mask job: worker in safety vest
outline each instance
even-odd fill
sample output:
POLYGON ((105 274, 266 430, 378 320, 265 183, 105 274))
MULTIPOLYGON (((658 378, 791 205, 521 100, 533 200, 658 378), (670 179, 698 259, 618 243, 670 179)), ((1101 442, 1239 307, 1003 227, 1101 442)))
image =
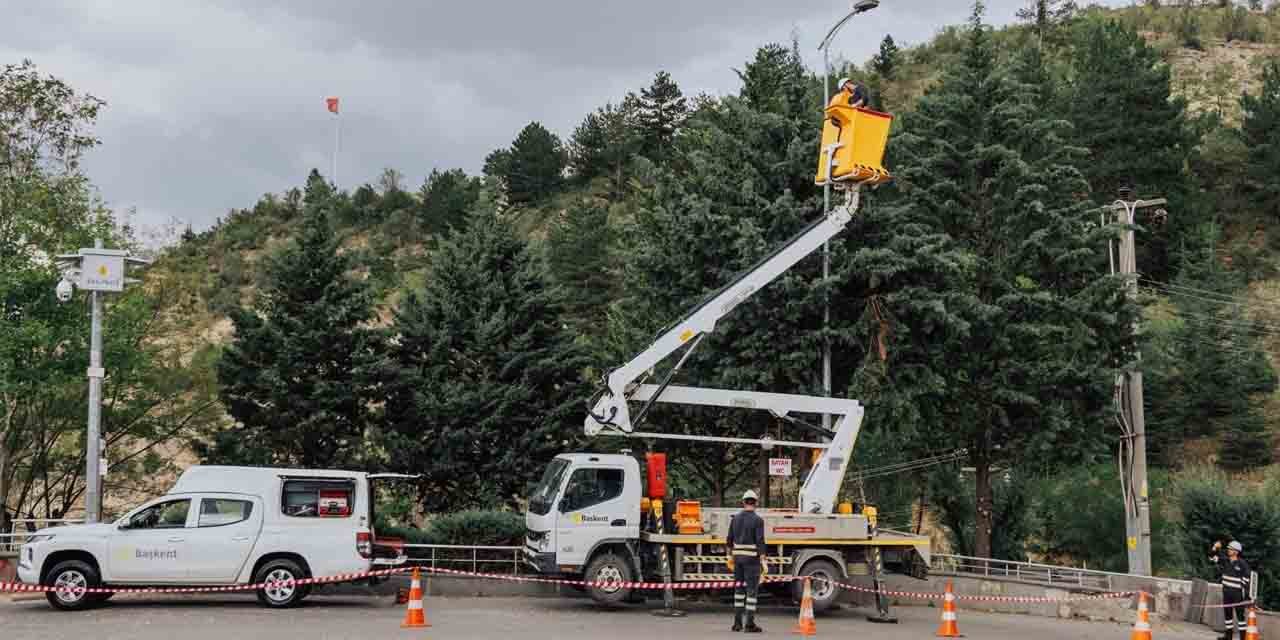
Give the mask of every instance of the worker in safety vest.
POLYGON ((862 84, 856 83, 847 77, 840 79, 837 85, 839 91, 829 100, 828 107, 840 105, 858 107, 865 107, 867 102, 867 89, 862 84))
POLYGON ((754 619, 757 608, 757 597, 766 555, 765 528, 763 519, 755 512, 758 496, 752 489, 743 494, 743 509, 731 519, 726 543, 730 550, 730 565, 734 571, 735 589, 735 619, 732 630, 758 634, 762 629, 756 625, 754 619))
POLYGON ((1210 560, 1215 563, 1220 574, 1223 596, 1225 629, 1223 639, 1230 640, 1234 629, 1239 629, 1239 638, 1244 640, 1246 633, 1246 610, 1249 599, 1251 574, 1250 566, 1240 555, 1243 549, 1242 544, 1238 541, 1233 541, 1228 544, 1226 558, 1218 554, 1223 542, 1218 541, 1213 544, 1210 560))

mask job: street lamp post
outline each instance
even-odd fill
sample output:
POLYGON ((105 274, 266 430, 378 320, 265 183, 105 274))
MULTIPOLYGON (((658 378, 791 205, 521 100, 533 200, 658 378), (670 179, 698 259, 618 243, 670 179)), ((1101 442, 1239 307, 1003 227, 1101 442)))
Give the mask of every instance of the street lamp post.
POLYGON ((102 365, 102 334, 103 294, 107 292, 123 292, 125 285, 140 282, 125 276, 125 264, 146 265, 150 261, 130 256, 127 251, 103 249, 101 239, 96 239, 94 248, 81 248, 78 253, 57 256, 56 262, 62 268, 63 276, 56 289, 57 298, 64 303, 71 300, 76 286, 89 292, 91 300, 91 337, 89 365, 87 375, 89 380, 88 421, 86 444, 86 480, 85 519, 87 523, 99 522, 101 511, 101 481, 107 466, 102 456, 104 447, 100 431, 102 387, 105 370, 102 365))
MULTIPOLYGON (((830 99, 829 74, 830 69, 829 58, 829 45, 839 30, 854 16, 879 7, 879 0, 856 0, 852 3, 850 12, 834 25, 820 43, 819 48, 823 53, 823 74, 824 96, 822 107, 824 111, 830 99)), ((824 395, 830 396, 832 392, 831 359, 831 348, 829 338, 824 338, 823 355, 823 383, 824 395)), ((829 278, 830 262, 830 250, 829 241, 823 244, 823 278, 824 282, 829 278)), ((828 181, 824 186, 824 215, 829 214, 831 185, 828 181)), ((829 328, 830 316, 829 295, 824 302, 824 313, 823 326, 824 332, 829 328)), ((822 414, 822 425, 830 430, 831 418, 829 414, 822 414)))

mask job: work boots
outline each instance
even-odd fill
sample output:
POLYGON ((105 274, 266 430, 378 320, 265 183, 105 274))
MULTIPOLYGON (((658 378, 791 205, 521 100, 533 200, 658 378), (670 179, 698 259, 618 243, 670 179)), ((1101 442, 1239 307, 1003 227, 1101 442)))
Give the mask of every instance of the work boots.
POLYGON ((749 633, 759 633, 763 632, 763 629, 756 625, 754 619, 754 613, 748 612, 746 616, 746 622, 744 632, 749 633))
POLYGON ((735 613, 734 625, 730 628, 734 632, 739 632, 743 630, 743 625, 742 621, 743 615, 743 610, 739 609, 735 613))

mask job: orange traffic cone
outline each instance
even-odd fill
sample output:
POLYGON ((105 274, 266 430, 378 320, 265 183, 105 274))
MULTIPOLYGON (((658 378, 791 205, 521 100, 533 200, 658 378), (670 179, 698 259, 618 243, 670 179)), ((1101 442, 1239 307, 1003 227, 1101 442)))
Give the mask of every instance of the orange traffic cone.
POLYGON ((941 624, 937 632, 937 637, 964 637, 959 633, 958 627, 955 602, 956 598, 953 592, 952 584, 949 579, 946 584, 941 622, 941 624))
POLYGON ((1152 640, 1151 628, 1149 618, 1149 611, 1145 592, 1139 592, 1139 600, 1136 619, 1130 636, 1131 640, 1152 640))
POLYGON ((814 615, 810 578, 805 576, 804 586, 798 622, 794 628, 793 633, 802 635, 811 636, 816 634, 816 623, 814 615))
POLYGON ((402 628, 428 627, 432 625, 426 620, 423 605, 423 595, 421 585, 419 569, 415 567, 413 572, 407 607, 406 616, 402 628))
POLYGON ((1257 626, 1257 620, 1255 610, 1252 606, 1248 612, 1245 640, 1262 640, 1257 626))

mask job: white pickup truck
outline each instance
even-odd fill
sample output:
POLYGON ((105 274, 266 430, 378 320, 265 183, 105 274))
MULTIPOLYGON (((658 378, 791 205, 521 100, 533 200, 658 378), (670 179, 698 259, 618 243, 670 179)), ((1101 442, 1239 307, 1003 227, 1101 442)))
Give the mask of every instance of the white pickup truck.
MULTIPOLYGON (((367 571, 378 565, 395 565, 405 562, 401 553, 375 544, 372 527, 374 496, 371 481, 378 478, 406 478, 397 474, 367 474, 362 472, 245 467, 193 466, 183 473, 168 494, 140 505, 112 523, 54 527, 37 531, 19 551, 18 575, 21 582, 61 587, 46 594, 50 603, 59 610, 79 610, 107 600, 111 594, 87 594, 76 587, 123 586, 219 586, 253 584, 367 571)), ((269 607, 289 607, 301 601, 312 589, 304 585, 280 585, 258 590, 258 601, 269 607)))

